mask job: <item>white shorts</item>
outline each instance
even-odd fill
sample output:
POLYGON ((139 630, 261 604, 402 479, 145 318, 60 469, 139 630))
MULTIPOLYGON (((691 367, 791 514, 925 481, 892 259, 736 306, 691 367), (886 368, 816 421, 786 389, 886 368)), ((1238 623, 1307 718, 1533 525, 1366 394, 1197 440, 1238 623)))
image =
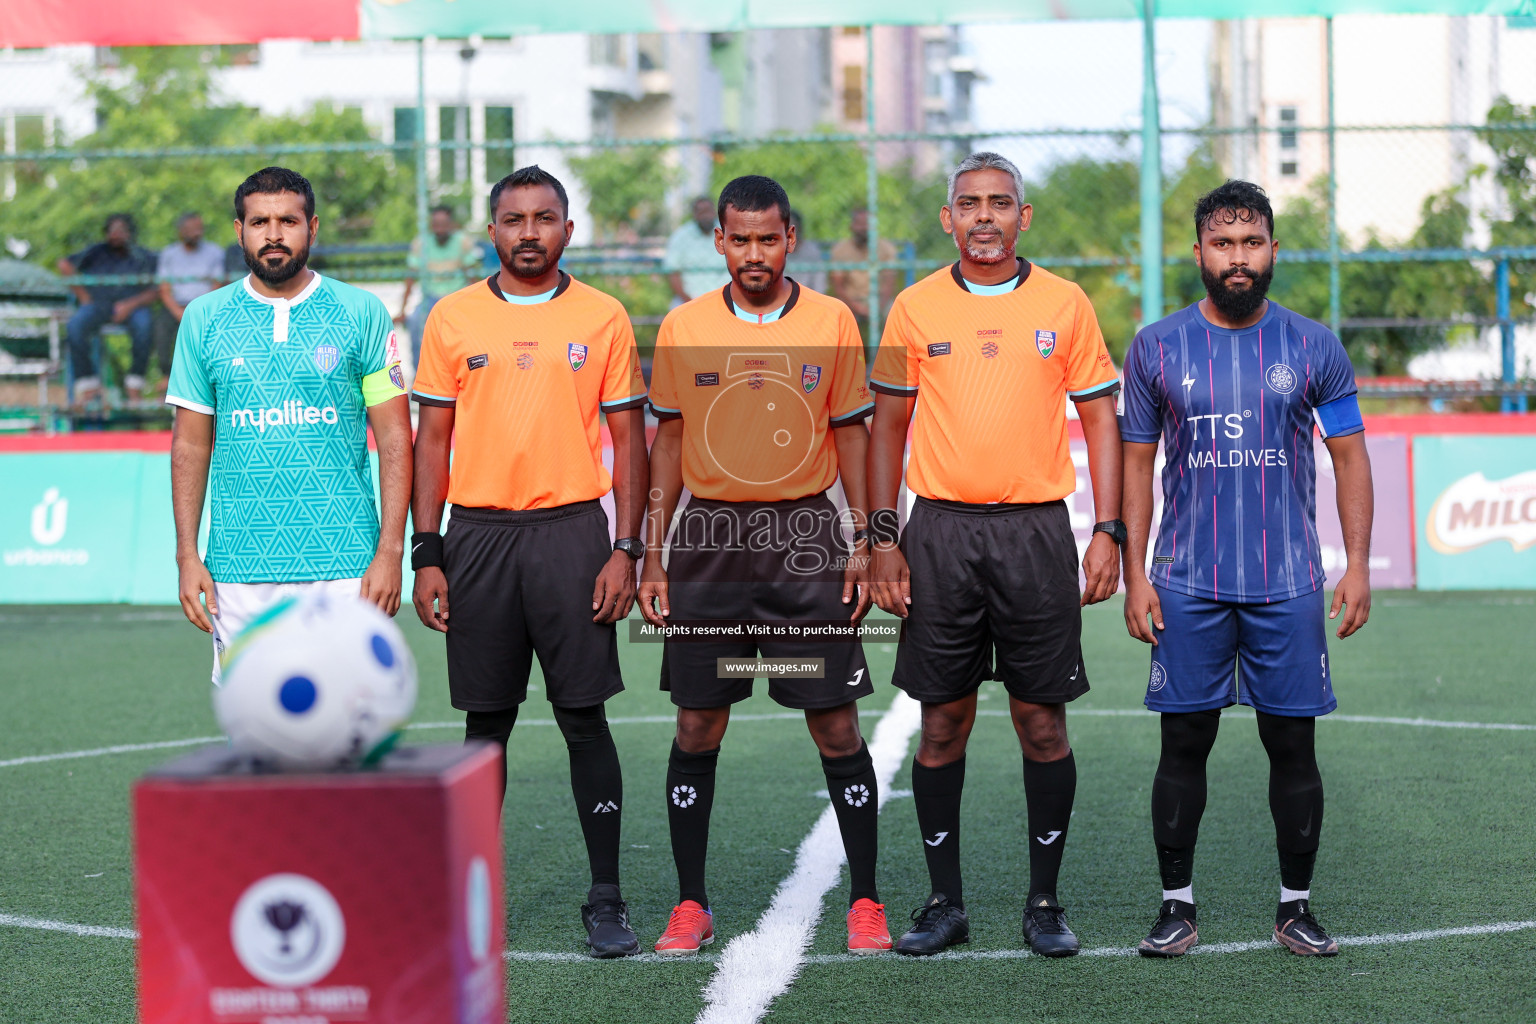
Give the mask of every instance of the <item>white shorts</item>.
POLYGON ((292 583, 214 583, 215 599, 220 613, 210 616, 213 624, 212 641, 214 650, 212 681, 215 686, 221 685, 221 657, 229 642, 256 616, 269 605, 280 598, 317 591, 328 596, 355 597, 360 595, 361 577, 332 580, 292 583))

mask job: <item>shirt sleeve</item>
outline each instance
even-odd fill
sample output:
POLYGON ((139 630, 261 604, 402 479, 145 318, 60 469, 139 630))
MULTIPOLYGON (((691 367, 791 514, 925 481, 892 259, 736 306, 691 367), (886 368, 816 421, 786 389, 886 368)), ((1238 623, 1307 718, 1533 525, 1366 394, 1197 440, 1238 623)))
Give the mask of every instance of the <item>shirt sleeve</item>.
POLYGON ((449 349, 442 330, 446 315, 447 304, 439 301, 428 316, 418 348, 418 359, 411 397, 421 406, 453 407, 462 388, 463 379, 460 374, 469 372, 469 364, 457 365, 449 349))
POLYGON ((1331 332, 1325 331, 1318 336, 1309 398, 1313 407, 1313 417, 1323 438, 1345 436, 1364 431, 1363 417, 1359 408, 1356 384, 1352 364, 1340 340, 1331 332))
POLYGON ((661 268, 668 273, 676 272, 688 269, 685 265, 686 261, 680 231, 675 231, 669 236, 661 268))
POLYGON ((170 405, 207 415, 215 415, 215 390, 206 360, 206 350, 203 335, 206 326, 208 302, 195 300, 187 306, 178 329, 165 402, 170 405))
POLYGON ((167 248, 161 251, 157 259, 155 272, 158 280, 164 280, 172 276, 168 258, 172 250, 171 246, 167 248))
POLYGON ((653 358, 649 397, 651 408, 658 420, 679 419, 682 415, 675 374, 675 359, 673 341, 674 314, 668 314, 660 327, 653 358))
POLYGON ((835 428, 861 422, 873 412, 874 404, 867 382, 862 342, 855 319, 847 307, 839 302, 838 321, 838 344, 830 383, 833 389, 830 396, 830 426, 835 428))
POLYGON ((644 407, 647 393, 631 322, 625 312, 615 312, 600 395, 601 408, 605 414, 644 407))
POLYGON ((69 263, 80 273, 88 273, 91 265, 95 262, 100 245, 94 244, 67 257, 69 263))
POLYGON ((1122 440, 1139 443, 1155 443, 1161 438, 1161 421, 1160 368, 1154 365, 1151 356, 1151 339, 1139 332, 1128 351, 1124 368, 1119 423, 1122 440))
POLYGON ((398 339, 393 327, 393 321, 382 301, 368 294, 359 313, 357 324, 361 338, 363 354, 361 388, 365 405, 371 407, 406 394, 398 347, 398 339))
POLYGON ((869 385, 875 392, 911 398, 918 393, 919 362, 911 340, 912 329, 902 297, 898 296, 887 319, 877 351, 875 362, 869 385))
POLYGON ((1066 385, 1069 397, 1077 403, 1113 394, 1120 386, 1119 378, 1106 347, 1095 312, 1085 293, 1074 285, 1076 304, 1073 332, 1067 351, 1066 385))
POLYGON ((412 240, 409 247, 407 257, 407 269, 418 278, 424 274, 424 264, 421 241, 419 237, 412 240))

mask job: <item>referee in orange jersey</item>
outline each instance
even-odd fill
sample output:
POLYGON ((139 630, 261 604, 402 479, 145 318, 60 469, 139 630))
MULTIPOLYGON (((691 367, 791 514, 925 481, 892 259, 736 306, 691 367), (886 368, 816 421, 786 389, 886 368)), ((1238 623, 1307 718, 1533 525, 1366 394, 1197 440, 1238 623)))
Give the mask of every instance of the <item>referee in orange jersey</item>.
POLYGON ((903 621, 893 682, 922 703, 922 735, 911 776, 933 892, 895 948, 903 954, 928 955, 969 938, 960 873, 960 807, 967 740, 976 716, 977 688, 985 678, 1002 680, 1024 757, 1030 876, 1022 930, 1034 953, 1069 956, 1080 948, 1057 898, 1057 879, 1075 794, 1076 770, 1066 732, 1065 705, 1089 689, 1080 646, 1080 607, 1114 594, 1125 527, 1119 520, 1122 458, 1113 398, 1120 386, 1091 305, 1081 289, 1015 255, 1016 240, 1031 218, 1018 169, 995 153, 968 156, 952 174, 941 222, 959 248, 959 260, 900 293, 890 314, 870 382, 877 395, 869 460, 874 600, 903 621), (1064 410, 1068 397, 1075 403, 1087 443, 1097 526, 1082 562, 1088 589, 1077 591, 1077 551, 1063 499, 1075 489, 1064 410), (916 411, 906 482, 917 498, 898 547, 896 512, 906 434, 916 411))
MULTIPOLYGON (((815 627, 814 639, 749 635, 706 641, 667 637, 661 681, 679 710, 665 793, 680 896, 655 951, 671 955, 693 954, 714 938, 714 921, 704 882, 716 766, 732 705, 751 696, 757 656, 819 663, 819 672, 769 677, 769 695, 782 706, 801 711, 818 750, 849 864, 848 950, 861 954, 888 950, 891 941, 875 885, 879 796, 871 756, 860 734, 855 700, 873 692, 856 624, 869 608, 863 561, 852 561, 842 525, 862 526, 869 398, 858 326, 846 305, 783 276, 795 240, 788 197, 777 181, 757 175, 735 178, 720 194, 716 240, 732 282, 671 311, 661 326, 653 365, 651 404, 661 422, 652 449, 648 549, 640 592, 641 611, 654 626, 694 624, 697 628, 815 627), (662 547, 685 483, 691 496, 677 517, 663 570, 662 547), (841 514, 826 493, 840 479, 849 509, 841 514), (731 676, 728 663, 737 659, 755 666, 731 676)), ((867 557, 864 530, 852 533, 858 555, 867 557)))
POLYGON ((592 956, 623 956, 639 951, 618 886, 622 778, 603 703, 622 690, 615 623, 628 615, 635 595, 635 563, 644 551, 639 536, 648 478, 642 409, 646 394, 630 321, 620 303, 564 273, 558 263, 572 232, 565 189, 555 177, 533 165, 507 175, 490 190, 490 234, 502 266, 494 276, 440 299, 427 321, 412 395, 420 405, 413 503, 414 604, 424 625, 445 633, 452 705, 466 712, 466 738, 494 742, 505 748, 527 690, 532 657, 538 655, 552 712, 568 746, 572 788, 590 862, 592 883, 582 915, 592 956), (615 451, 611 477, 601 460, 600 414, 605 415, 615 451), (613 486, 617 540, 611 542, 600 499, 613 486), (439 536, 445 499, 454 505, 447 536, 439 536))

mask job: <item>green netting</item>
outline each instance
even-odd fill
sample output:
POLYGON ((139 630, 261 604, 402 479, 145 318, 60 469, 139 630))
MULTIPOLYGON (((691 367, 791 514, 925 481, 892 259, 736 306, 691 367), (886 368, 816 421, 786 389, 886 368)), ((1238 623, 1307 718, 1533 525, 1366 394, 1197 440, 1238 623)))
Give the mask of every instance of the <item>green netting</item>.
MULTIPOLYGON (((540 5, 493 0, 361 0, 361 34, 369 38, 400 38, 520 35, 547 32, 617 33, 622 32, 727 31, 762 28, 876 24, 945 24, 1074 19, 1140 19, 1144 14, 1141 0, 822 0, 582 0, 576 3, 540 5)), ((1532 13, 1532 0, 1269 0, 1261 12, 1244 12, 1217 0, 1157 0, 1153 12, 1159 17, 1226 19, 1242 13, 1259 13, 1269 18, 1357 14, 1414 13, 1519 15, 1532 13)))

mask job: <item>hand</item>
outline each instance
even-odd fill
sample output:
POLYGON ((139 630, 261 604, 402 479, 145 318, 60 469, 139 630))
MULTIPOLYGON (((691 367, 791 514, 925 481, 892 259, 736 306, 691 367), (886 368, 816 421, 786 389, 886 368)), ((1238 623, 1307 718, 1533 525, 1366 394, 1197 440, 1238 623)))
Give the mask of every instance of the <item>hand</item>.
POLYGON ((402 582, 401 559, 399 554, 381 552, 376 554, 362 578, 359 597, 375 606, 386 615, 393 617, 399 609, 401 601, 402 582))
POLYGON ((1334 592, 1329 619, 1339 618, 1341 608, 1344 608, 1344 618, 1335 634, 1341 639, 1351 636, 1368 622, 1371 603, 1368 569, 1349 567, 1334 592))
POLYGON ((874 545, 869 575, 873 600, 883 611, 906 619, 911 602, 910 571, 904 555, 897 545, 887 543, 874 545))
POLYGON ((134 312, 136 307, 131 300, 120 300, 113 305, 112 323, 123 323, 134 312))
POLYGON ((1118 588, 1120 569, 1120 554, 1118 546, 1107 533, 1094 533, 1083 558, 1083 568, 1086 585, 1079 607, 1101 602, 1112 596, 1118 588))
POLYGON ((173 303, 166 303, 165 308, 175 322, 179 324, 182 320, 184 315, 185 307, 177 305, 173 303))
POLYGON ((393 323, 399 325, 403 325, 407 318, 405 312, 401 311, 393 316, 392 319, 393 323))
POLYGON ((871 556, 867 540, 857 545, 848 559, 845 570, 842 601, 845 605, 853 601, 855 605, 850 618, 851 622, 858 623, 867 615, 872 603, 872 594, 869 582, 871 556))
POLYGON ((1127 589, 1124 607, 1124 617, 1129 634, 1140 641, 1157 646, 1159 642, 1156 633, 1165 629, 1159 600, 1155 587, 1142 575, 1135 579, 1127 577, 1126 585, 1127 589), (1154 628, 1147 627, 1149 615, 1154 628))
POLYGON ((188 620, 204 632, 212 633, 213 625, 209 615, 218 616, 218 608, 214 584, 203 560, 193 556, 186 559, 178 559, 180 603, 188 620), (204 606, 206 600, 206 612, 204 606))
POLYGON ((636 590, 635 583, 635 561, 622 551, 614 551, 596 578, 592 601, 593 621, 604 624, 616 622, 626 618, 634 603, 636 590))
POLYGON ((668 596, 668 578, 665 570, 660 567, 658 558, 649 554, 645 561, 645 566, 638 592, 638 599, 641 612, 646 621, 658 627, 666 627, 665 618, 670 615, 668 596))
POLYGON ((420 620, 427 628, 444 633, 448 632, 449 605, 446 578, 441 567, 432 566, 416 570, 413 591, 413 603, 420 620))

